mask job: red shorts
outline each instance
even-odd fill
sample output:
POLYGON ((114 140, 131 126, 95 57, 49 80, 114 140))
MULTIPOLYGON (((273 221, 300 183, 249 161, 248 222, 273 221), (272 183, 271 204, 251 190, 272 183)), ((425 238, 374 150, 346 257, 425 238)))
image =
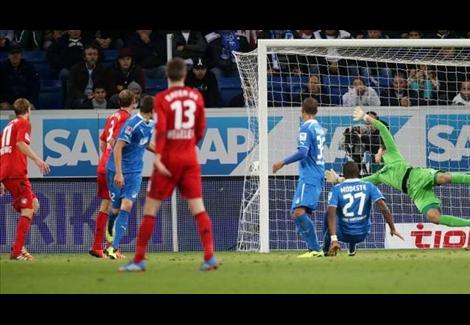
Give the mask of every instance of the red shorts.
POLYGON ((99 198, 107 200, 110 200, 109 187, 108 189, 107 177, 106 173, 98 173, 97 176, 97 194, 99 198))
POLYGON ((170 178, 162 175, 154 169, 148 186, 147 195, 148 197, 159 200, 164 200, 170 198, 175 187, 178 187, 180 193, 183 198, 187 199, 202 198, 202 193, 201 170, 199 164, 193 164, 195 165, 177 166, 166 166, 173 176, 170 178))
POLYGON ((1 182, 5 185, 5 188, 9 191, 13 198, 13 204, 12 202, 13 207, 17 212, 21 212, 21 209, 33 209, 33 201, 36 197, 32 190, 31 182, 26 177, 22 179, 5 179, 1 182))

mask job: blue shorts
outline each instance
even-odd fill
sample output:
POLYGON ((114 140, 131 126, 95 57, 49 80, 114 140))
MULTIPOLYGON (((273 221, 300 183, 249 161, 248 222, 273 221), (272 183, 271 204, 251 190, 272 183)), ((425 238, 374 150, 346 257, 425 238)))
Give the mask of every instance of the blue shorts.
MULTIPOLYGON (((369 233, 369 231, 364 231, 364 232, 353 235, 351 234, 347 234, 343 233, 342 228, 338 220, 338 216, 337 215, 336 224, 336 234, 340 242, 351 243, 359 243, 364 241, 367 237, 369 233)), ((328 214, 326 211, 324 219, 324 225, 323 229, 324 235, 329 237, 328 222, 328 214)))
POLYGON ((121 205, 121 200, 125 198, 135 202, 140 191, 141 184, 142 180, 142 173, 124 173, 124 186, 121 188, 119 188, 115 185, 114 180, 115 172, 108 170, 107 174, 108 178, 108 185, 113 209, 120 209, 121 205))
POLYGON ((300 207, 304 207, 307 209, 307 213, 310 213, 317 208, 318 204, 320 200, 320 196, 323 186, 323 181, 319 181, 318 183, 314 184, 309 183, 309 184, 305 183, 300 179, 292 202, 291 211, 292 211, 296 208, 300 207))

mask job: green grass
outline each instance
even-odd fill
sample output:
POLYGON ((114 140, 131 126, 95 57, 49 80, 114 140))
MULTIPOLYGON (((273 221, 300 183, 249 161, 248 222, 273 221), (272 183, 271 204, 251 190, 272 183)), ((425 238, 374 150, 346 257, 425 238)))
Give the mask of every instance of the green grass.
POLYGON ((217 255, 223 264, 219 271, 203 273, 198 271, 202 253, 153 253, 148 256, 147 271, 142 273, 118 273, 116 268, 128 261, 96 259, 84 254, 52 254, 48 255, 36 254, 34 263, 10 261, 5 253, 1 255, 0 268, 0 293, 259 293, 470 293, 470 251, 460 250, 430 250, 426 251, 414 250, 386 250, 366 251, 362 250, 354 257, 350 257, 344 252, 335 258, 297 259, 298 252, 276 252, 267 254, 228 252, 219 252, 217 255))

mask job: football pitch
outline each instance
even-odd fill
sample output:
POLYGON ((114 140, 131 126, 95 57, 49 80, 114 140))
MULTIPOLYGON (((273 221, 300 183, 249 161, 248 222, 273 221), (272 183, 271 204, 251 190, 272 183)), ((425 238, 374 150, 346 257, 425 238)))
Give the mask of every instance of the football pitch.
POLYGON ((153 253, 148 255, 147 271, 140 273, 118 273, 117 268, 128 260, 117 260, 97 259, 85 254, 35 254, 35 262, 21 262, 8 260, 8 254, 1 254, 0 269, 0 294, 13 293, 470 293, 470 250, 446 250, 358 250, 357 256, 349 257, 345 251, 340 252, 340 256, 309 259, 299 259, 297 251, 281 252, 274 252, 267 254, 231 252, 218 252, 217 256, 223 264, 219 270, 203 273, 198 270, 202 256, 201 252, 179 253, 153 253))

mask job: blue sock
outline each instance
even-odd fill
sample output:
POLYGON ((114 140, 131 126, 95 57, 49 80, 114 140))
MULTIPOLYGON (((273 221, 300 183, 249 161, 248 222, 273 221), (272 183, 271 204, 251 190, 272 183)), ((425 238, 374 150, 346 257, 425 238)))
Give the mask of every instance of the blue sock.
POLYGON ((311 250, 319 251, 320 247, 317 240, 316 234, 315 227, 313 222, 307 214, 305 214, 295 219, 295 223, 297 227, 298 232, 307 244, 308 249, 311 250))
POLYGON ((128 222, 129 215, 130 213, 124 210, 120 210, 115 222, 115 234, 113 240, 112 246, 115 248, 119 248, 120 242, 126 231, 127 230, 128 222))

